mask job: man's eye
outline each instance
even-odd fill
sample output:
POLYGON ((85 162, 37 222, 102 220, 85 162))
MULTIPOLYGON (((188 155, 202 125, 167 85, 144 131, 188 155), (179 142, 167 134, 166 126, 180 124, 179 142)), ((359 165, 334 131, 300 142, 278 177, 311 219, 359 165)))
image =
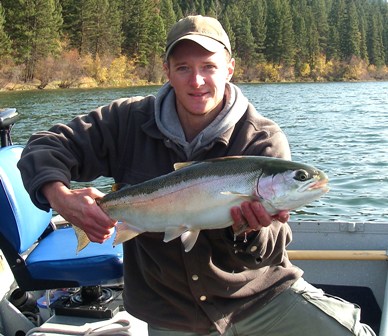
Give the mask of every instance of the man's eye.
POLYGON ((184 72, 188 71, 188 67, 186 66, 180 66, 175 69, 179 72, 184 72))
POLYGON ((212 64, 209 64, 204 67, 208 70, 215 70, 217 67, 216 66, 212 64))

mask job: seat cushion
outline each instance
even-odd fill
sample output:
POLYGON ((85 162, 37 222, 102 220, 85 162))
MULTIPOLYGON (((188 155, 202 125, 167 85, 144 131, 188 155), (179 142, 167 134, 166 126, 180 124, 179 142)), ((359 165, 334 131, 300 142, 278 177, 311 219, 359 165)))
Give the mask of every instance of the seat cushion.
POLYGON ((121 244, 115 247, 112 246, 114 236, 102 244, 95 243, 91 243, 76 255, 77 241, 75 231, 69 227, 55 230, 42 240, 29 255, 26 260, 27 267, 32 277, 37 279, 54 280, 62 280, 77 281, 80 286, 84 286, 108 283, 115 279, 120 279, 123 275, 123 268, 122 261, 123 253, 121 244))
POLYGON ((23 149, 20 145, 5 147, 0 149, 0 205, 1 209, 0 224, 0 231, 7 240, 18 253, 23 253, 35 242, 49 225, 52 214, 51 210, 47 212, 38 209, 32 202, 29 195, 25 189, 18 169, 17 164, 23 149))

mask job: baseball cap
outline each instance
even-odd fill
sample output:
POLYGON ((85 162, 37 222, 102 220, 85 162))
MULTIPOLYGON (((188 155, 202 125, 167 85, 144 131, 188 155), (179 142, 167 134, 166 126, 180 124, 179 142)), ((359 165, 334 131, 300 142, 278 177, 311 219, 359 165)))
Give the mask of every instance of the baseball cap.
POLYGON ((167 37, 166 52, 166 59, 178 42, 185 40, 190 40, 196 42, 204 48, 211 52, 216 52, 221 49, 227 49, 231 55, 231 47, 229 38, 219 21, 214 18, 198 15, 193 16, 189 16, 180 20, 173 25, 167 37))

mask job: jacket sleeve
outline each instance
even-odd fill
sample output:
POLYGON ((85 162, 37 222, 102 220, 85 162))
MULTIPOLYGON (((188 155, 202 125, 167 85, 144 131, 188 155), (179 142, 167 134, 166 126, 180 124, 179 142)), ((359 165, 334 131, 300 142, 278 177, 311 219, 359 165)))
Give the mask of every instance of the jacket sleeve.
POLYGON ((237 260, 234 261, 243 265, 249 269, 256 269, 268 266, 282 264, 287 256, 285 251, 292 238, 292 234, 291 229, 287 223, 282 223, 278 221, 274 221, 270 226, 262 228, 259 232, 252 233, 245 237, 234 237, 233 234, 232 229, 226 230, 226 243, 231 251, 230 255, 237 260))
POLYGON ((128 100, 123 99, 115 101, 108 106, 101 107, 85 115, 76 117, 67 124, 57 124, 47 131, 39 132, 31 136, 23 152, 18 164, 26 190, 28 191, 34 204, 38 207, 47 211, 50 207, 47 201, 40 192, 42 186, 46 183, 54 181, 59 181, 70 187, 70 180, 79 181, 90 181, 100 176, 112 176, 112 165, 118 158, 118 143, 123 133, 121 125, 126 123, 125 117, 128 113, 130 104, 128 100))

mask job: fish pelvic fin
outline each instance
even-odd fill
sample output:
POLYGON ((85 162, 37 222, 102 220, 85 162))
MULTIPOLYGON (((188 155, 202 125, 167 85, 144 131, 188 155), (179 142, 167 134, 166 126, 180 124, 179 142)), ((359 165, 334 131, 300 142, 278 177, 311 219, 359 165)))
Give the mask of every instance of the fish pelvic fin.
POLYGON ((76 254, 77 254, 87 246, 90 242, 90 241, 85 231, 84 231, 80 228, 74 225, 72 225, 73 228, 75 232, 77 239, 77 245, 76 254))
POLYGON ((182 244, 184 245, 185 252, 189 252, 192 249, 196 242, 199 234, 201 230, 190 230, 187 226, 183 225, 182 226, 176 227, 168 227, 165 231, 164 242, 168 242, 176 238, 181 237, 182 244))
POLYGON ((118 222, 116 226, 116 233, 115 238, 112 246, 116 246, 126 241, 133 239, 144 231, 140 230, 140 229, 129 224, 124 222, 118 222))
POLYGON ((191 230, 186 232, 181 235, 181 240, 184 246, 185 252, 189 252, 192 249, 196 242, 199 234, 200 232, 200 230, 191 230))
POLYGON ((189 230, 187 226, 183 225, 177 227, 176 226, 172 227, 167 227, 165 231, 164 239, 163 240, 164 242, 168 242, 173 240, 179 237, 183 234, 189 230))

